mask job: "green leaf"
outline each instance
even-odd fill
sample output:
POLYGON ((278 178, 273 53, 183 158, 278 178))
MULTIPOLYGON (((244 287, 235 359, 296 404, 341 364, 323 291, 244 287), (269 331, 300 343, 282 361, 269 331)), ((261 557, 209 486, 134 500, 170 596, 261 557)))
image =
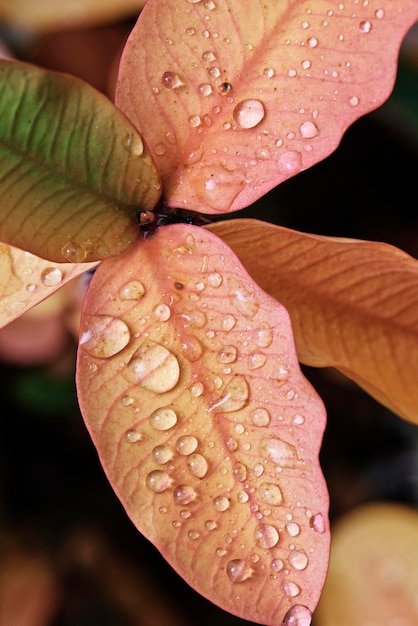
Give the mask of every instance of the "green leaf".
POLYGON ((138 231, 135 215, 137 209, 152 209, 158 201, 160 186, 157 170, 138 132, 122 113, 104 96, 80 80, 70 76, 44 70, 19 62, 0 60, 0 240, 55 262, 91 262, 121 253, 137 239, 138 231))
POLYGON ((328 564, 329 533, 327 520, 328 495, 317 457, 326 420, 323 404, 302 374, 297 359, 287 311, 253 282, 226 243, 208 231, 186 224, 162 227, 154 236, 118 257, 104 261, 94 275, 87 294, 82 315, 77 377, 77 386, 81 410, 108 477, 134 523, 191 586, 223 608, 246 619, 268 625, 309 623, 321 591, 328 564))

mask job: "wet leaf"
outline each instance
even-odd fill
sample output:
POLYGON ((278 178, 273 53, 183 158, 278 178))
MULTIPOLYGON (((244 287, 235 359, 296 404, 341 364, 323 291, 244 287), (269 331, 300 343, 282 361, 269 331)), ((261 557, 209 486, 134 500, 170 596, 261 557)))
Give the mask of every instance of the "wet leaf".
POLYGON ((70 263, 54 264, 22 250, 0 243, 0 327, 4 326, 46 298, 72 279, 95 267, 97 263, 85 264, 87 263, 74 264, 70 263))
POLYGON ((31 0, 0 0, 0 17, 3 22, 15 27, 39 31, 54 30, 76 25, 84 26, 122 18, 137 14, 144 4, 145 0, 105 0, 83 0, 76 2, 72 0, 62 0, 58 2, 54 0, 39 0, 35 3, 31 0))
POLYGON ((163 226, 154 237, 117 258, 102 262, 91 282, 83 311, 79 351, 77 381, 81 409, 109 479, 134 523, 156 546, 186 581, 215 603, 238 616, 268 625, 284 624, 307 623, 318 600, 326 572, 328 547, 327 492, 317 459, 325 421, 323 405, 299 369, 286 310, 258 288, 223 241, 202 228, 184 225, 163 226))
POLYGON ((19 62, 0 60, 0 111, 2 122, 0 128, 0 240, 56 262, 90 262, 120 253, 133 243, 139 235, 134 212, 139 208, 153 209, 159 197, 159 180, 154 164, 135 128, 112 104, 106 97, 76 78, 44 70, 19 62))
POLYGON ((333 530, 333 537, 329 572, 323 595, 315 616, 319 626, 350 626, 354 624, 403 624, 412 626, 418 622, 417 590, 418 586, 418 571, 416 565, 418 554, 418 512, 414 508, 392 503, 373 503, 353 511, 340 520, 333 530))
POLYGON ((246 207, 283 181, 323 159, 337 147, 346 128, 361 115, 379 106, 388 96, 393 86, 399 45, 403 36, 418 17, 417 0, 360 2, 356 0, 323 2, 298 0, 247 3, 244 10, 242 1, 149 0, 128 41, 122 58, 116 102, 144 135, 162 174, 165 198, 168 204, 204 212, 226 212, 246 207))
POLYGON ((238 256, 256 282, 268 293, 278 299, 290 313, 299 358, 303 363, 317 367, 335 367, 355 381, 376 399, 406 419, 418 422, 418 279, 418 261, 391 245, 380 243, 309 235, 256 220, 232 220, 212 225, 208 228, 223 238, 238 256))

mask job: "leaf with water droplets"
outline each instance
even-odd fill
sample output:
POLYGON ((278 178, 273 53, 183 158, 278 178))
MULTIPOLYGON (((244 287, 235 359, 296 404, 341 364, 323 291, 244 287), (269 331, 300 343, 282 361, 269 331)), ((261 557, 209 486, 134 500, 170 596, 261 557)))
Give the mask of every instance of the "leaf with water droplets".
POLYGON ((395 247, 381 243, 309 235, 257 220, 232 220, 208 226, 230 245, 257 283, 267 292, 285 305, 290 314, 299 358, 303 363, 316 367, 335 367, 355 381, 376 399, 403 417, 418 424, 418 261, 395 247))
POLYGON ((244 11, 242 1, 149 0, 146 5, 127 43, 121 63, 116 102, 145 136, 162 175, 165 199, 169 205, 210 213, 233 211, 248 206, 276 185, 323 159, 337 147, 346 128, 357 118, 380 105, 388 96, 393 86, 400 40, 418 17, 417 0, 330 1, 325 4, 316 0, 290 0, 286 2, 247 2, 244 11))
POLYGON ((159 197, 159 178, 154 164, 139 134, 131 123, 107 98, 79 79, 14 61, 0 60, 0 201, 0 240, 55 262, 91 262, 117 254, 128 248, 139 237, 135 214, 138 208, 153 209, 159 197))
POLYGON ((328 496, 317 458, 325 420, 323 405, 299 370, 287 311, 253 282, 225 243, 207 230, 193 226, 175 225, 162 228, 150 239, 117 258, 103 261, 92 279, 82 316, 77 378, 80 406, 110 481, 136 526, 154 543, 178 572, 197 590, 228 611, 263 624, 308 624, 321 591, 326 571, 329 540, 327 516, 328 496))
POLYGON ((46 298, 70 280, 95 267, 97 263, 85 264, 78 264, 66 263, 54 264, 22 250, 0 243, 0 327, 4 326, 46 298))

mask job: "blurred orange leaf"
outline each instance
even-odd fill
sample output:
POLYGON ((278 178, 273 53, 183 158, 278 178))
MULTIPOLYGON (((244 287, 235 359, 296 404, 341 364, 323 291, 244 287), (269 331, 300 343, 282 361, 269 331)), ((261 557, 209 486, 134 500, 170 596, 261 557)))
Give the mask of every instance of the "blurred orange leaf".
POLYGON ((406 419, 418 422, 418 261, 393 246, 381 243, 309 235, 260 221, 247 219, 222 222, 208 226, 228 243, 255 280, 265 291, 279 300, 289 310, 299 358, 305 364, 317 367, 335 367, 355 381, 376 399, 406 419))
POLYGON ((225 2, 190 0, 149 0, 128 40, 121 62, 116 102, 145 136, 162 175, 165 201, 170 205, 208 213, 227 212, 248 206, 276 185, 323 159, 337 147, 345 130, 357 118, 380 105, 388 97, 394 83, 399 45, 408 28, 418 19, 417 0, 382 0, 378 2, 297 0, 243 3, 239 0, 225 2))
POLYGON ((224 242, 205 229, 184 225, 163 226, 153 237, 121 256, 101 263, 91 282, 83 311, 78 359, 77 384, 81 409, 109 480, 135 524, 156 546, 186 581, 216 604, 241 617, 268 625, 308 622, 318 600, 326 573, 329 542, 327 517, 328 495, 317 458, 326 416, 321 401, 301 373, 295 353, 288 315, 283 307, 259 289, 224 242))

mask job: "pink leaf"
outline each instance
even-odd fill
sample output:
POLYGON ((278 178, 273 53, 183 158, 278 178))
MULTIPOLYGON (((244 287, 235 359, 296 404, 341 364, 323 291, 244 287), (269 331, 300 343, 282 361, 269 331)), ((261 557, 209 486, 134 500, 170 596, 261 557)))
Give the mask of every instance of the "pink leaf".
POLYGON ((77 373, 80 407, 109 479, 134 523, 157 547, 183 578, 209 599, 234 614, 265 624, 308 624, 319 597, 325 577, 329 544, 327 516, 328 496, 317 458, 325 420, 323 405, 299 369, 287 312, 279 303, 259 289, 224 242, 212 233, 194 226, 176 225, 161 228, 154 237, 119 257, 102 262, 91 282, 83 311, 77 373))
POLYGON ((170 205, 211 213, 236 210, 249 205, 279 183, 320 161, 335 149, 347 127, 360 116, 377 107, 387 98, 393 86, 400 40, 418 17, 417 0, 340 1, 297 0, 261 2, 180 0, 149 0, 146 5, 127 43, 121 64, 116 102, 144 135, 162 174, 166 202, 170 205))

